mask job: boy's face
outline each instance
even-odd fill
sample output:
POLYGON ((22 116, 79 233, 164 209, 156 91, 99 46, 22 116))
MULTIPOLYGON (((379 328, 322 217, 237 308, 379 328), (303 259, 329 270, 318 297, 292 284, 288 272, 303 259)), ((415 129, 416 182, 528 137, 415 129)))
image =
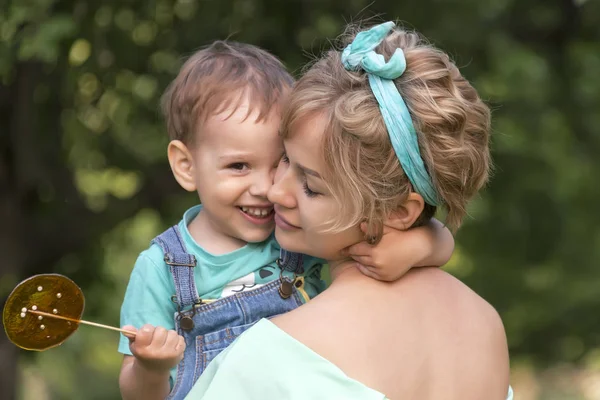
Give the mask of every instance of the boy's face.
POLYGON ((189 148, 192 155, 195 185, 204 208, 198 217, 205 219, 202 225, 209 228, 216 241, 232 239, 251 243, 262 242, 270 236, 274 229, 273 206, 267 198, 267 193, 272 185, 275 171, 283 151, 282 141, 278 134, 280 121, 280 116, 274 113, 260 122, 255 122, 257 113, 253 112, 247 117, 249 104, 241 104, 232 114, 232 110, 226 110, 222 113, 208 118, 197 135, 196 145, 189 148))

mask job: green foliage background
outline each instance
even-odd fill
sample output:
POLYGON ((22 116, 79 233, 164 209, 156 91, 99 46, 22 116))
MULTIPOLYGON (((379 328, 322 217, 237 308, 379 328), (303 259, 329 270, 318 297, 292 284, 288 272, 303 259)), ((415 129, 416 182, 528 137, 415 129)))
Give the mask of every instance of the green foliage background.
MULTIPOLYGON (((600 235, 599 190, 600 118, 600 1, 594 0, 147 0, 6 0, 0 3, 0 251, 0 298, 4 299, 18 281, 35 273, 54 271, 68 275, 83 287, 87 300, 85 318, 118 326, 120 302, 135 258, 155 234, 176 221, 196 199, 177 188, 166 163, 166 135, 158 111, 158 98, 187 55, 212 40, 225 38, 257 44, 279 56, 296 75, 310 54, 318 54, 343 28, 345 22, 367 17, 399 20, 425 34, 435 44, 448 51, 494 109, 493 147, 496 170, 491 186, 472 205, 469 220, 457 235, 457 250, 448 268, 494 305, 502 314, 511 348, 516 384, 524 399, 571 399, 600 398, 600 295, 600 235)), ((83 327, 61 347, 38 355, 15 350, 5 337, 0 337, 0 398, 43 399, 118 399, 117 377, 121 359, 116 350, 118 337, 114 333, 83 327)))

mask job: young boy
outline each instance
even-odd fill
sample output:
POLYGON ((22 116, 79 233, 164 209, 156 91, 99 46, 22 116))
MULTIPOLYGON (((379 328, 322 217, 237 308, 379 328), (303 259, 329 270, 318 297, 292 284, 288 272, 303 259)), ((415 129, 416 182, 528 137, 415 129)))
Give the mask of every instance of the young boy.
MULTIPOLYGON (((194 54, 185 64, 163 97, 163 108, 171 141, 168 147, 168 158, 175 178, 186 191, 197 191, 202 204, 186 211, 181 222, 154 239, 152 245, 140 254, 131 275, 121 312, 121 325, 133 330, 140 328, 134 338, 121 337, 119 352, 125 354, 120 376, 120 387, 124 399, 183 399, 212 359, 246 329, 262 318, 268 318, 294 309, 318 294, 325 287, 321 278, 322 260, 282 251, 274 238, 273 206, 267 199, 267 192, 272 184, 274 172, 283 152, 282 143, 278 134, 281 106, 293 80, 278 59, 261 49, 245 44, 218 41, 194 54)), ((414 265, 443 265, 453 251, 453 239, 448 231, 436 224, 406 232, 391 231, 377 247, 359 246, 357 257, 362 263, 361 271, 381 279, 395 279, 414 265), (440 245, 446 247, 438 255, 432 251, 440 245), (397 267, 400 259, 407 264, 400 272, 397 267)))

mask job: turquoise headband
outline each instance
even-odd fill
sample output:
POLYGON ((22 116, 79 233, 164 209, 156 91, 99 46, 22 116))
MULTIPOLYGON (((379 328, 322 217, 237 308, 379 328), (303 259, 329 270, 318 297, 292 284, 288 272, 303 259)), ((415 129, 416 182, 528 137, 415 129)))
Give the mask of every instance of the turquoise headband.
POLYGON ((393 81, 404 73, 406 66, 406 61, 402 49, 397 48, 390 59, 386 64, 383 55, 377 53, 373 50, 382 42, 396 24, 390 21, 376 26, 366 31, 358 33, 353 42, 344 49, 341 58, 345 69, 355 71, 361 69, 367 73, 370 86, 378 102, 393 147, 403 169, 413 186, 415 191, 421 195, 426 203, 435 206, 440 205, 435 188, 425 166, 419 150, 417 135, 408 109, 393 81))

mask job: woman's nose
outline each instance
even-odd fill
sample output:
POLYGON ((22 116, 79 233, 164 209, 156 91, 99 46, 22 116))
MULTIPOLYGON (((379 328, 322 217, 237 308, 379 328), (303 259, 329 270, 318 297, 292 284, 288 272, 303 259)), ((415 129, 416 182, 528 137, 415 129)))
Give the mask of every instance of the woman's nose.
POLYGON ((291 182, 292 176, 291 169, 286 165, 281 162, 275 175, 274 182, 269 191, 267 196, 269 201, 274 204, 277 204, 286 208, 295 208, 296 204, 296 200, 291 189, 291 182))

